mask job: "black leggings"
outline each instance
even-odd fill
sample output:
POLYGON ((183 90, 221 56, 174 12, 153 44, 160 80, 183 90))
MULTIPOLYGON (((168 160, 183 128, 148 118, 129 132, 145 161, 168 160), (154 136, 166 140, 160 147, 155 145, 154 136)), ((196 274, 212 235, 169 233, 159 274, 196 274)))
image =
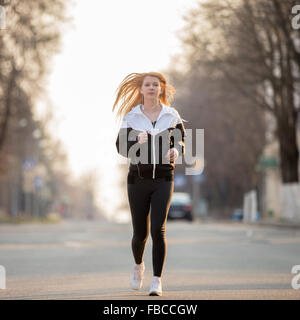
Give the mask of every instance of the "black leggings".
POLYGON ((152 252, 153 275, 160 277, 162 272, 167 250, 166 234, 166 222, 174 187, 174 181, 167 181, 163 178, 155 178, 157 179, 135 177, 134 182, 127 180, 127 186, 128 196, 132 219, 133 233, 132 244, 132 250, 136 264, 140 264, 143 260, 145 245, 149 234, 149 230, 150 218, 151 220, 151 235, 153 243, 152 252), (150 208, 151 206, 151 213, 149 216, 150 208))

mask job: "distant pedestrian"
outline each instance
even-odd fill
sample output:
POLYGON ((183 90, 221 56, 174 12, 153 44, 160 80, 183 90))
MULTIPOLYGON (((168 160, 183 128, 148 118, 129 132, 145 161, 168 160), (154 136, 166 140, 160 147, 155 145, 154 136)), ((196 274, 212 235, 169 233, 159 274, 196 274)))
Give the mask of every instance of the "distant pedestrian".
POLYGON ((148 295, 162 295, 162 284, 161 277, 167 250, 166 235, 166 222, 174 187, 174 161, 180 156, 184 154, 184 145, 185 129, 181 118, 177 110, 169 105, 168 99, 173 97, 175 90, 172 86, 168 85, 166 79, 162 74, 155 72, 147 73, 132 73, 125 77, 118 88, 116 100, 113 106, 113 112, 121 100, 117 115, 123 120, 115 143, 119 154, 131 159, 127 180, 127 190, 133 229, 133 234, 131 246, 135 262, 130 280, 132 289, 140 289, 142 286, 145 268, 143 257, 146 243, 149 233, 149 228, 151 220, 151 235, 153 242, 152 252, 153 278, 148 295), (142 154, 146 154, 147 161, 137 160, 142 154), (167 139, 167 149, 162 146, 167 139), (124 145, 120 142, 126 141, 124 145))

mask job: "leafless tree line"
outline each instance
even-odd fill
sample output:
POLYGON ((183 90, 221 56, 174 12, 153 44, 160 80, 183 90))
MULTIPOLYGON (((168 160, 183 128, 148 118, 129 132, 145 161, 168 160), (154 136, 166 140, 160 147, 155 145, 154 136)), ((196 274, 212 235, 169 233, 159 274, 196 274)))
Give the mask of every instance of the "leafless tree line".
POLYGON ((218 208, 223 212, 236 206, 241 206, 244 192, 256 187, 259 182, 259 174, 254 170, 266 142, 266 113, 275 121, 274 139, 278 139, 280 148, 280 170, 283 183, 299 182, 299 153, 296 137, 299 108, 300 32, 292 27, 292 8, 297 2, 290 0, 283 1, 275 0, 236 0, 232 1, 222 0, 211 0, 205 2, 199 1, 197 8, 185 13, 185 27, 179 33, 183 47, 183 56, 174 56, 174 62, 168 72, 171 81, 177 89, 176 105, 186 119, 191 121, 186 127, 205 129, 205 181, 201 191, 209 199, 212 206, 218 208))
POLYGON ((45 119, 37 119, 35 108, 37 100, 45 97, 45 85, 51 66, 51 58, 60 51, 60 44, 62 32, 70 25, 71 19, 67 14, 67 9, 72 1, 56 0, 51 1, 41 0, 16 0, 12 1, 0 0, 0 5, 4 7, 6 12, 6 28, 0 31, 0 192, 0 216, 17 216, 21 214, 34 215, 32 207, 27 205, 35 201, 39 207, 38 214, 42 215, 60 209, 63 214, 70 214, 70 210, 77 215, 86 215, 82 203, 88 203, 84 199, 92 200, 87 211, 94 212, 93 203, 93 186, 84 182, 86 177, 74 184, 68 168, 68 159, 61 142, 53 138, 49 129, 49 125, 53 120, 53 114, 50 108, 45 119), (40 189, 36 190, 32 185, 32 178, 26 180, 26 175, 30 175, 30 170, 23 170, 27 158, 34 161, 35 167, 40 166, 44 172, 42 176, 38 173, 43 185, 40 189), (68 206, 69 212, 65 211, 68 206))

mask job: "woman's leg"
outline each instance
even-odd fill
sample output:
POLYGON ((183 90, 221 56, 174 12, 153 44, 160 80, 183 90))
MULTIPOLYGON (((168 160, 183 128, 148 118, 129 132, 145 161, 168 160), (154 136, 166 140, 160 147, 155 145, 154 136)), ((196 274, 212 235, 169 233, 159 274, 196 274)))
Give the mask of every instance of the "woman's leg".
POLYGON ((157 186, 151 197, 151 234, 153 242, 152 252, 153 266, 153 275, 160 278, 162 271, 166 256, 167 248, 167 243, 165 234, 166 232, 166 226, 167 216, 169 209, 172 197, 174 186, 174 181, 157 181, 157 186))
POLYGON ((149 234, 149 225, 150 221, 149 216, 150 207, 151 191, 150 184, 147 183, 147 181, 138 181, 137 183, 131 184, 127 184, 128 197, 132 220, 133 231, 133 235, 131 244, 132 246, 132 250, 136 264, 141 264, 143 260, 144 251, 146 242, 149 234))

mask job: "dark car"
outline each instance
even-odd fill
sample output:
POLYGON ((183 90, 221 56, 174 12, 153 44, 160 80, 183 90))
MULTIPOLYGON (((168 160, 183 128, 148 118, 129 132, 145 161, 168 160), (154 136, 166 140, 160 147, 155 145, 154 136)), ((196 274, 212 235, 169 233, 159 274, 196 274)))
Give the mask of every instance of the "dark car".
POLYGON ((242 220, 243 220, 243 210, 239 208, 235 208, 232 215, 232 219, 237 221, 242 220))
POLYGON ((174 192, 173 194, 171 203, 168 215, 168 220, 175 219, 186 219, 190 221, 194 221, 192 211, 192 200, 190 194, 185 192, 174 192))

